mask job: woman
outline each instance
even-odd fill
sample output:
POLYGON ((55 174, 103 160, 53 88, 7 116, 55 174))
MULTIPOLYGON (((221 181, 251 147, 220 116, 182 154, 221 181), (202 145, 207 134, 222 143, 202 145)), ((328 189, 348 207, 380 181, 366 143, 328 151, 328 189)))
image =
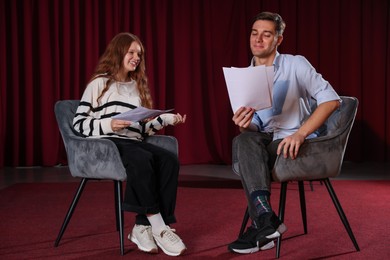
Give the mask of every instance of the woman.
POLYGON ((179 166, 178 157, 166 150, 143 141, 143 137, 153 134, 167 125, 175 125, 186 122, 186 115, 166 113, 155 118, 139 122, 112 119, 112 116, 125 112, 140 106, 152 109, 152 101, 145 72, 144 48, 137 36, 129 33, 120 33, 112 39, 99 61, 91 80, 85 90, 73 121, 74 129, 87 138, 106 138, 112 140, 118 148, 123 163, 126 169, 127 179, 123 206, 124 210, 137 213, 134 227, 128 238, 137 245, 140 250, 150 253, 158 253, 158 246, 167 254, 173 256, 181 255, 187 248, 178 235, 168 225, 177 222, 174 213, 176 200, 179 166))

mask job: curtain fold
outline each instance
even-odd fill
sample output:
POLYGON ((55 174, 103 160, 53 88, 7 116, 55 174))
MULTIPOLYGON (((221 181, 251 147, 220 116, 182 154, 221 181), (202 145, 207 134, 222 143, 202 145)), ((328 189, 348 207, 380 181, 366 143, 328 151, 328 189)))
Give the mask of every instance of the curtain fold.
POLYGON ((261 11, 271 11, 280 13, 287 23, 284 40, 278 51, 285 53, 304 55, 312 64, 332 85, 340 95, 356 96, 360 102, 359 110, 346 154, 345 160, 390 162, 390 99, 389 86, 390 64, 390 3, 386 0, 281 0, 277 1, 265 0, 158 0, 0 0, 0 166, 50 166, 66 163, 66 156, 54 114, 54 105, 57 100, 70 99, 80 99, 100 56, 113 36, 122 31, 127 31, 138 35, 145 46, 147 72, 155 106, 160 109, 172 108, 188 117, 186 124, 175 127, 168 127, 162 133, 177 136, 180 147, 180 159, 183 164, 199 164, 204 163, 231 164, 231 141, 238 132, 231 119, 232 114, 222 70, 223 66, 247 67, 251 56, 248 42, 252 17, 261 11))

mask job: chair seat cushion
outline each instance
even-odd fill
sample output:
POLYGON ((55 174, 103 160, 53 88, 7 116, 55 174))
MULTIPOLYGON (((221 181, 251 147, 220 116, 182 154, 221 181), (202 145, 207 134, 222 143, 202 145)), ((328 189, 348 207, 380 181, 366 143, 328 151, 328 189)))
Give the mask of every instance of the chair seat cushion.
POLYGON ((289 181, 310 180, 335 177, 339 174, 341 165, 342 164, 343 146, 340 136, 333 137, 335 138, 323 140, 319 139, 306 142, 301 146, 297 158, 293 160, 290 158, 285 158, 281 155, 277 158, 272 172, 273 180, 279 182, 289 181))

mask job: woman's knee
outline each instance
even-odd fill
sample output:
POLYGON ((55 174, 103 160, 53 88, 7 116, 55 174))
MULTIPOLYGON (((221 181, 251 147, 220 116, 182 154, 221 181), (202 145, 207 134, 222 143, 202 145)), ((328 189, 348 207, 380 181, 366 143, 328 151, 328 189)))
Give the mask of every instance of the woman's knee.
POLYGON ((176 155, 172 153, 170 153, 167 157, 169 164, 172 165, 173 168, 177 171, 179 170, 180 164, 179 160, 177 156, 178 155, 176 155))

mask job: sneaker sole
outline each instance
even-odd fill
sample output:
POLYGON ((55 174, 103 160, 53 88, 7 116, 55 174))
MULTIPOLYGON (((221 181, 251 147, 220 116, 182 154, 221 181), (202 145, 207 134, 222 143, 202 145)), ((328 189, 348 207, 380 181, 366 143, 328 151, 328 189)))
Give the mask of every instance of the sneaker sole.
POLYGON ((272 249, 275 245, 274 241, 273 240, 263 246, 259 248, 261 249, 259 250, 263 250, 261 251, 272 249))
POLYGON ((255 253, 261 250, 261 251, 268 250, 274 248, 275 245, 274 240, 287 231, 287 226, 283 223, 281 224, 280 224, 276 232, 266 237, 268 239, 272 239, 271 241, 264 245, 260 247, 257 246, 252 248, 244 249, 236 249, 230 248, 231 251, 241 254, 248 254, 255 253))
POLYGON ((236 253, 243 254, 248 254, 255 253, 261 250, 262 251, 272 249, 275 245, 274 241, 273 240, 271 241, 259 248, 258 246, 252 248, 244 249, 236 249, 230 248, 230 250, 236 253))
POLYGON ((186 249, 186 248, 183 249, 179 252, 171 252, 166 250, 158 241, 157 239, 156 242, 156 243, 164 253, 170 256, 178 256, 183 254, 186 249))
POLYGON ((280 224, 277 230, 279 233, 281 235, 287 231, 287 226, 283 223, 281 224, 280 224))
POLYGON ((274 240, 278 238, 284 233, 287 231, 287 226, 284 223, 280 224, 277 230, 273 233, 265 237, 270 240, 272 240, 263 245, 261 247, 260 245, 260 250, 265 250, 273 248, 275 246, 274 241, 274 240))
POLYGON ((265 237, 268 239, 275 239, 279 237, 281 236, 279 235, 281 235, 287 231, 287 226, 283 223, 281 224, 280 224, 278 228, 274 233, 267 236, 265 237))
POLYGON ((237 249, 231 248, 232 251, 236 253, 243 254, 249 254, 258 252, 260 250, 259 247, 256 246, 256 247, 245 249, 237 249))
POLYGON ((128 237, 129 240, 136 244, 139 250, 147 253, 153 254, 157 254, 158 252, 158 248, 156 248, 148 249, 142 246, 135 236, 132 236, 132 234, 129 234, 128 237))
MULTIPOLYGON (((280 236, 287 231, 287 227, 283 222, 278 228, 276 232, 280 234, 278 236, 277 233, 275 238, 281 237, 280 236)), ((274 240, 273 240, 261 247, 260 246, 260 250, 267 250, 272 249, 275 245, 274 240)))

